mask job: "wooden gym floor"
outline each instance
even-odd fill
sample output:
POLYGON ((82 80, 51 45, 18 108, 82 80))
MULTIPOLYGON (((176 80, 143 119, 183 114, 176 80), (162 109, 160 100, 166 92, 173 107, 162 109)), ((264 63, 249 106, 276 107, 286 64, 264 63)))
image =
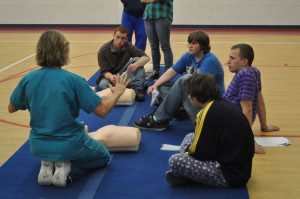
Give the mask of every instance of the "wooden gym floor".
MULTIPOLYGON (((299 155, 300 151, 300 104, 296 101, 300 96, 300 57, 300 30, 250 30, 246 31, 232 30, 206 30, 211 39, 212 50, 224 65, 226 88, 233 75, 228 70, 226 63, 230 47, 237 43, 247 43, 253 46, 255 53, 254 65, 258 67, 262 74, 262 90, 266 103, 268 124, 277 125, 281 128, 279 132, 263 134, 269 136, 284 136, 291 140, 292 145, 285 147, 266 148, 266 155, 255 155, 253 163, 253 174, 248 186, 250 197, 256 199, 287 198, 296 198, 300 193, 300 159, 299 155)), ((28 139, 29 131, 29 115, 27 111, 20 111, 14 114, 8 114, 7 107, 11 93, 22 76, 37 67, 35 61, 35 47, 40 34, 45 30, 39 29, 0 29, 0 147, 0 166, 28 139)), ((62 31, 70 42, 70 53, 71 61, 69 65, 63 68, 89 79, 98 69, 97 60, 97 53, 101 45, 112 38, 112 30, 96 29, 85 30, 75 29, 64 29, 62 31)), ((171 34, 172 47, 174 55, 174 64, 186 50, 187 36, 191 30, 173 30, 171 34)), ((261 135, 258 118, 253 127, 254 134, 261 135)), ((150 47, 148 43, 146 53, 150 56, 150 47)))

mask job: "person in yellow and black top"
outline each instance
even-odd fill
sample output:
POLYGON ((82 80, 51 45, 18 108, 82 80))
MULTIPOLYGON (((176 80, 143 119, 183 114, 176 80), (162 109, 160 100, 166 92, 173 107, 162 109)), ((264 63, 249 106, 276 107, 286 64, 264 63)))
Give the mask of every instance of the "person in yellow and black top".
POLYGON ((252 160, 254 153, 254 139, 252 130, 248 121, 244 114, 235 106, 225 100, 220 99, 218 89, 215 82, 214 77, 207 74, 193 74, 187 80, 185 86, 191 102, 196 107, 203 107, 197 115, 196 122, 195 133, 190 133, 186 135, 180 147, 180 152, 171 156, 169 160, 170 170, 166 172, 166 178, 172 187, 187 183, 191 181, 205 185, 222 188, 231 187, 237 187, 245 185, 251 177, 252 164, 252 160))

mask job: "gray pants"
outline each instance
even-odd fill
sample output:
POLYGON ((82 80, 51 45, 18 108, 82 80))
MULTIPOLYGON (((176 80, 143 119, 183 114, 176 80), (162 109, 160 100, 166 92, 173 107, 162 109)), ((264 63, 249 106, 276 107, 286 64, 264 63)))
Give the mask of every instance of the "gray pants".
POLYGON ((175 154, 171 156, 169 160, 170 170, 173 175, 179 177, 184 177, 198 183, 214 187, 223 188, 229 187, 229 185, 224 177, 220 168, 221 166, 219 162, 215 161, 200 161, 184 153, 187 147, 190 146, 194 139, 195 135, 194 133, 188 133, 182 142, 180 150, 180 153, 175 154))
MULTIPOLYGON (((145 85, 145 76, 146 76, 145 72, 144 67, 140 67, 134 72, 136 73, 132 73, 128 71, 127 70, 128 66, 133 63, 137 61, 140 58, 138 57, 134 57, 129 60, 124 67, 120 69, 121 70, 117 73, 120 75, 123 73, 127 71, 129 79, 133 79, 130 84, 130 87, 134 89, 143 89, 145 85)), ((103 90, 109 87, 109 85, 111 82, 105 78, 104 78, 98 83, 99 90, 103 90)))
POLYGON ((159 18, 161 19, 156 19, 146 20, 144 21, 146 33, 150 43, 154 71, 159 72, 160 68, 160 64, 161 58, 159 46, 160 45, 164 55, 164 62, 165 66, 167 69, 173 66, 173 54, 170 43, 170 33, 171 25, 172 21, 168 18, 159 18))
POLYGON ((180 107, 182 104, 189 115, 190 119, 194 124, 196 117, 196 116, 199 111, 199 109, 198 109, 193 106, 188 98, 188 95, 185 89, 184 84, 184 83, 189 76, 190 75, 184 75, 184 76, 178 79, 174 84, 166 95, 163 101, 155 112, 154 115, 156 119, 156 121, 162 122, 163 121, 171 121, 175 113, 180 107))

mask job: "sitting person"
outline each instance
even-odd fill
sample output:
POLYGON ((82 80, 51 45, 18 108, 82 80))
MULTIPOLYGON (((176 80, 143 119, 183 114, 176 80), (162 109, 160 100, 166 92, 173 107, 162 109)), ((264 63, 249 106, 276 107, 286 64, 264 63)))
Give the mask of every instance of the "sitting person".
MULTIPOLYGON (((266 111, 262 93, 261 90, 261 86, 260 71, 255 67, 251 65, 254 59, 254 53, 253 49, 250 45, 246 44, 237 44, 232 46, 229 55, 229 59, 227 63, 229 68, 230 72, 235 73, 233 78, 225 92, 222 98, 233 104, 240 108, 247 118, 251 127, 254 122, 257 114, 259 118, 261 129, 261 131, 266 132, 277 131, 280 129, 275 126, 268 126, 266 120, 266 111)), ((265 153, 264 149, 256 144, 255 152, 259 154, 265 153)))
POLYGON ((92 112, 101 117, 105 117, 115 105, 118 99, 123 93, 129 83, 126 76, 116 77, 114 91, 112 95, 105 100, 95 94, 83 78, 77 75, 62 69, 61 67, 68 64, 69 60, 69 43, 65 37, 58 31, 54 30, 50 30, 43 33, 38 42, 36 50, 36 59, 37 63, 41 68, 29 73, 22 78, 13 92, 10 99, 8 110, 10 113, 27 109, 30 113, 30 124, 31 128, 29 140, 31 153, 41 160, 41 166, 37 181, 41 185, 53 185, 65 187, 70 180, 75 178, 90 170, 107 166, 110 160, 109 152, 104 146, 87 135, 83 124, 75 119, 79 116, 79 110, 82 109, 88 113, 92 112))
MULTIPOLYGON (((218 87, 220 91, 220 95, 224 93, 224 73, 223 68, 220 62, 214 54, 210 52, 210 40, 208 35, 202 31, 196 31, 189 34, 188 39, 188 51, 177 62, 174 66, 168 69, 153 85, 148 88, 148 93, 149 93, 166 83, 178 74, 182 74, 188 70, 187 73, 207 73, 214 76, 218 87)), ((188 114, 192 122, 194 122, 198 111, 197 108, 193 107, 189 100, 183 84, 188 76, 187 74, 177 80, 166 95, 163 101, 154 113, 146 117, 142 117, 139 121, 135 122, 135 126, 141 129, 145 129, 157 131, 165 130, 170 120, 172 119, 176 112, 182 105, 188 114)))
POLYGON ((100 69, 100 74, 96 82, 100 90, 107 89, 109 84, 116 84, 116 74, 120 75, 125 72, 129 73, 128 76, 134 78, 131 82, 130 87, 134 89, 136 93, 136 101, 143 101, 145 98, 144 94, 145 82, 145 72, 143 66, 149 61, 149 57, 145 53, 144 51, 134 46, 128 42, 128 32, 126 28, 122 27, 117 27, 114 31, 113 38, 114 39, 106 43, 101 47, 98 53, 98 62, 100 69))
POLYGON ((171 186, 178 186, 192 181, 204 185, 220 188, 245 186, 251 176, 252 164, 252 160, 254 153, 254 139, 252 130, 246 117, 238 108, 225 100, 220 99, 219 91, 217 87, 213 76, 206 74, 194 74, 186 80, 186 90, 193 105, 198 108, 203 107, 197 115, 195 133, 190 133, 185 136, 180 147, 180 152, 171 156, 169 160, 170 170, 166 172, 166 178, 171 186))

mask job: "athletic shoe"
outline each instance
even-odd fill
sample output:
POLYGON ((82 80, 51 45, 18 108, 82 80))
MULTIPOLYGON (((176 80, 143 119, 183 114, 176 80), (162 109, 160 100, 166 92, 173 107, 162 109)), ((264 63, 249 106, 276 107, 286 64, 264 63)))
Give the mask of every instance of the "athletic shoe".
POLYGON ((154 105, 158 107, 160 106, 160 105, 163 101, 163 99, 161 97, 157 97, 153 104, 154 105))
POLYGON ((141 117, 140 120, 135 122, 135 126, 141 129, 156 131, 163 131, 167 128, 168 124, 168 122, 158 122, 154 120, 154 116, 155 115, 151 114, 145 117, 141 117))
POLYGON ((38 183, 41 185, 52 185, 52 180, 54 169, 54 162, 52 161, 42 160, 41 162, 41 166, 40 171, 38 175, 38 183))
POLYGON ((71 162, 69 161, 57 161, 53 164, 55 164, 55 172, 52 179, 52 182, 55 186, 64 187, 67 185, 67 180, 69 176, 71 169, 71 162))
POLYGON ((155 80, 159 79, 159 72, 154 72, 150 77, 146 77, 146 80, 155 80))
POLYGON ((175 187, 186 184, 190 181, 189 179, 182 177, 177 177, 172 174, 171 171, 167 171, 165 177, 166 175, 166 179, 169 184, 173 187, 175 187))
POLYGON ((187 120, 189 119, 189 115, 188 114, 182 105, 175 113, 174 116, 174 118, 178 120, 178 121, 182 121, 187 120))
POLYGON ((134 90, 136 94, 135 100, 136 99, 138 101, 144 101, 145 99, 145 95, 143 89, 134 89, 134 90))

